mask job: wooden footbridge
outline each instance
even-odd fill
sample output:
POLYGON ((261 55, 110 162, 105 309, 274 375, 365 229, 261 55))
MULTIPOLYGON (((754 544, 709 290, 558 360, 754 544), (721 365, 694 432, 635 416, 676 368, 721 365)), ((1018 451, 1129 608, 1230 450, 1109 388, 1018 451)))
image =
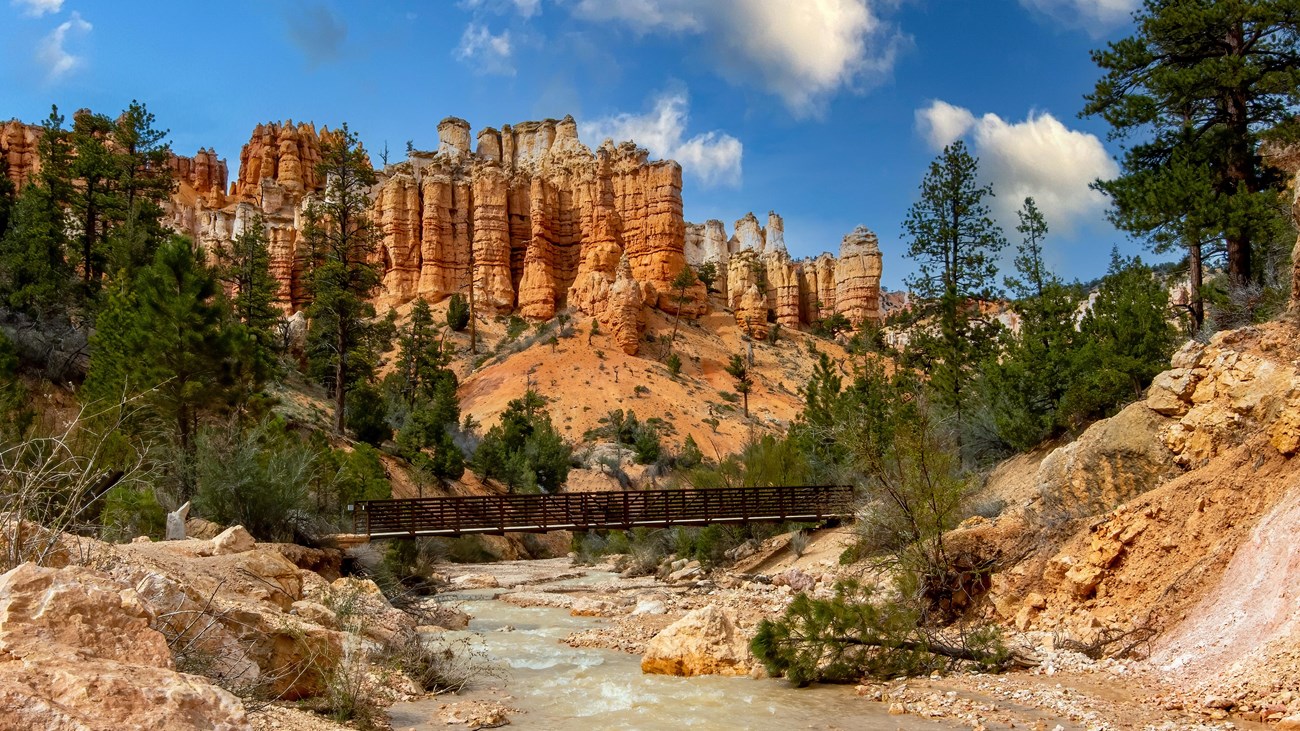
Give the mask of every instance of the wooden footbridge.
POLYGON ((810 521, 852 517, 852 488, 847 486, 797 486, 793 487, 767 487, 538 494, 521 494, 363 501, 353 504, 354 534, 371 538, 393 538, 517 532, 576 531, 765 522, 810 521))

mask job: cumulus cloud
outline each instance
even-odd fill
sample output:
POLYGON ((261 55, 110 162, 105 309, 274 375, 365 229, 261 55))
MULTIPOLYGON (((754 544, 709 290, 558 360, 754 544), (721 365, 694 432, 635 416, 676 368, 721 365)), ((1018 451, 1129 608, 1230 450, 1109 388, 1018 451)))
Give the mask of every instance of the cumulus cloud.
POLYGON ((937 150, 957 139, 969 136, 984 179, 993 185, 996 196, 992 205, 995 215, 1008 231, 1014 227, 1018 210, 1026 197, 1033 196, 1052 228, 1069 231, 1082 222, 1100 217, 1107 204, 1105 195, 1088 187, 1093 180, 1116 177, 1118 166, 1095 135, 1068 128, 1049 113, 1030 113, 1023 122, 1009 122, 990 112, 977 119, 969 110, 936 100, 926 109, 917 111, 918 129, 937 150))
POLYGON ((512 47, 508 30, 494 36, 485 25, 471 23, 466 27, 454 56, 473 67, 476 73, 496 74, 512 76, 516 73, 512 60, 512 47))
POLYGON ((689 101, 686 93, 671 93, 658 97, 651 112, 639 115, 624 113, 581 125, 580 136, 589 141, 596 141, 608 138, 618 141, 633 140, 657 157, 674 159, 682 164, 684 172, 695 177, 706 186, 739 186, 742 173, 743 145, 737 138, 719 131, 710 131, 685 138, 689 116, 689 101))
POLYGON ((937 150, 964 136, 975 123, 974 115, 967 109, 949 104, 940 100, 933 100, 931 105, 923 109, 916 110, 915 117, 918 130, 931 146, 937 150))
POLYGON ((704 3, 687 0, 579 0, 571 7, 576 16, 593 21, 621 23, 638 33, 694 34, 706 43, 724 75, 739 82, 756 84, 779 96, 796 116, 817 115, 826 99, 843 88, 861 87, 880 81, 892 71, 895 59, 906 38, 895 28, 881 19, 872 6, 882 0, 714 0, 704 3))
POLYGON ((1019 0, 1022 6, 1042 13, 1068 25, 1083 27, 1094 35, 1099 35, 1128 21, 1141 4, 1141 0, 1019 0))
POLYGON ((11 0, 11 5, 20 9, 23 15, 30 17, 41 17, 47 14, 57 14, 61 11, 64 0, 11 0))
POLYGON ((72 54, 67 48, 68 40, 73 37, 83 37, 91 31, 93 26, 82 18, 79 13, 73 12, 68 19, 41 40, 37 47, 36 59, 46 70, 46 80, 52 84, 84 64, 84 57, 72 54))
POLYGON ((347 25, 327 7, 321 3, 301 8, 287 16, 289 38, 305 55, 312 66, 337 59, 340 55, 347 33, 347 25))

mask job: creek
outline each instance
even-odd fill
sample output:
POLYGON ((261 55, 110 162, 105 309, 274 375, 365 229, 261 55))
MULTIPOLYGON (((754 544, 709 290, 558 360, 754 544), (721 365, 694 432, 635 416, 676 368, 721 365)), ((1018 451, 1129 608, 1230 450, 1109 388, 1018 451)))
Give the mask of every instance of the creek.
MULTIPOLYGON (((522 712, 510 714, 512 729, 634 729, 647 731, 689 729, 800 729, 884 731, 957 728, 908 716, 890 716, 883 705, 864 701, 848 686, 816 686, 798 690, 782 680, 706 676, 686 678, 642 674, 639 656, 607 649, 570 647, 561 641, 570 634, 608 622, 603 618, 571 616, 567 610, 543 607, 522 608, 495 599, 496 589, 447 595, 473 617, 468 632, 505 671, 501 679, 490 679, 454 696, 446 695, 394 705, 390 710, 393 729, 449 729, 435 718, 438 707, 445 703, 472 699, 495 700, 522 712)), ((567 582, 570 586, 612 576, 606 575, 567 582)))

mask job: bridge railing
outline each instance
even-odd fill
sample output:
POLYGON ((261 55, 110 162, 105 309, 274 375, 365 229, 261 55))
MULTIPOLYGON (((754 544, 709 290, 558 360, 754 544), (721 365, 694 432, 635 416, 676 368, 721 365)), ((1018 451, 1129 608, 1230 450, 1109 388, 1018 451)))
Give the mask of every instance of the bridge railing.
POLYGON ((560 530, 615 529, 771 521, 808 520, 847 517, 852 513, 852 487, 846 486, 767 487, 545 494, 519 494, 363 501, 353 504, 354 532, 379 537, 560 530))

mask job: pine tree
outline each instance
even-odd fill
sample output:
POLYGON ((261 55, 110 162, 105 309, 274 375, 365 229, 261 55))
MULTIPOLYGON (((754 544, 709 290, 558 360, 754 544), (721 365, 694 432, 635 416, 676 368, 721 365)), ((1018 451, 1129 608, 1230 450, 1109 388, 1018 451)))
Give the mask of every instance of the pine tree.
POLYGON ((1081 297, 1077 287, 1068 286, 1048 268, 1043 257, 1043 243, 1048 233, 1048 228, 1032 197, 1026 199, 1019 215, 1018 232, 1023 236, 1013 263, 1018 276, 1006 278, 1005 284, 1013 295, 1012 309, 1020 318, 1019 333, 1005 333, 1003 352, 993 354, 982 368, 982 395, 991 410, 994 426, 1000 439, 1018 451, 1032 448, 1064 426, 1057 418, 1060 401, 1070 388, 1079 339, 1075 324, 1075 314, 1081 297))
POLYGON ((453 439, 453 431, 459 423, 460 415, 457 393, 458 379, 447 367, 448 359, 430 308, 425 300, 416 300, 407 324, 399 333, 399 354, 396 372, 391 376, 396 380, 398 392, 411 410, 397 437, 398 450, 417 468, 436 478, 458 479, 464 472, 463 455, 453 439))
POLYGON ((1079 324, 1081 346, 1074 362, 1070 390, 1062 397, 1061 418, 1073 427, 1110 415, 1121 406, 1140 397, 1155 376, 1168 367, 1169 358, 1177 342, 1177 331, 1169 321, 1168 290, 1153 270, 1138 258, 1126 259, 1113 250, 1109 270, 1090 309, 1079 324))
POLYGON ((724 369, 734 379, 736 391, 743 396, 743 415, 748 418, 748 395, 752 391, 753 381, 749 368, 744 358, 738 354, 733 354, 724 369))
POLYGON ((40 320, 65 312, 70 303, 69 291, 73 282, 71 267, 67 264, 66 252, 70 242, 67 232, 66 211, 72 196, 68 133, 62 128, 63 120, 55 107, 45 121, 38 142, 38 154, 42 162, 40 173, 27 181, 10 208, 8 225, 0 231, 0 304, 40 320))
POLYGON ((114 173, 113 188, 117 201, 113 227, 108 236, 108 271, 112 273, 123 271, 131 272, 151 262, 154 250, 169 236, 163 222, 163 205, 175 188, 174 174, 170 165, 171 149, 166 139, 168 131, 156 129, 154 115, 140 102, 133 100, 112 125, 110 135, 114 173))
POLYGON ((0 157, 0 237, 3 237, 8 230, 16 195, 16 187, 10 178, 8 161, 6 157, 0 157))
POLYGON ((405 401, 412 405, 420 398, 427 398, 434 384, 439 380, 448 361, 438 329, 434 323, 431 309, 425 300, 419 298, 412 308, 407 325, 398 332, 399 354, 396 373, 400 379, 400 393, 405 401))
POLYGON ((375 173, 355 134, 344 124, 333 136, 323 142, 317 173, 327 182, 322 201, 308 206, 303 236, 305 244, 312 253, 311 270, 308 277, 311 302, 307 310, 310 321, 309 337, 313 371, 332 389, 335 403, 334 430, 340 434, 344 431, 347 393, 357 382, 370 376, 384 347, 384 323, 376 321, 376 311, 370 299, 382 279, 377 265, 372 261, 377 245, 377 231, 368 214, 371 206, 367 191, 376 183, 375 173))
POLYGON ((77 264, 81 271, 83 303, 90 303, 98 293, 107 267, 108 257, 104 242, 113 219, 121 215, 121 205, 114 189, 117 161, 107 142, 113 131, 113 123, 107 117, 82 110, 75 116, 70 137, 73 152, 70 168, 71 178, 75 183, 72 201, 74 225, 80 246, 77 264))
POLYGON ((992 325, 980 319, 980 303, 995 297, 996 254, 1006 245, 1002 233, 991 219, 986 199, 993 196, 992 188, 977 184, 978 161, 968 153, 963 142, 959 141, 947 146, 931 166, 920 187, 920 198, 910 209, 903 227, 911 239, 907 256, 918 264, 918 272, 907 279, 907 285, 918 298, 917 316, 929 319, 932 329, 921 329, 915 343, 929 374, 937 402, 951 411, 959 423, 963 420, 974 365, 991 346, 992 325))
MULTIPOLYGON (((1300 131, 1294 113, 1300 93, 1300 0, 1147 0, 1135 16, 1136 33, 1092 54, 1094 62, 1105 72, 1085 106, 1084 115, 1100 115, 1113 127, 1112 138, 1147 137, 1129 146, 1123 158, 1124 174, 1098 186, 1115 200, 1114 222, 1126 230, 1149 238, 1157 252, 1175 245, 1187 246, 1192 264, 1192 283, 1199 296, 1203 244, 1214 238, 1223 241, 1230 283, 1238 287, 1254 280, 1254 249, 1274 236, 1280 219, 1274 210, 1279 173, 1263 165, 1259 146, 1266 131, 1292 138, 1300 131)), ((1199 298, 1193 312, 1200 320, 1199 298)))
POLYGON ((670 284, 672 290, 676 292, 675 302, 676 308, 673 323, 673 327, 668 344, 667 351, 671 355, 681 316, 681 311, 687 301, 686 290, 693 286, 699 281, 694 272, 689 266, 685 266, 675 277, 670 284))
POLYGON ((572 450, 565 442, 553 425, 545 408, 545 400, 536 392, 529 388, 522 397, 510 401, 499 422, 488 431, 474 453, 473 464, 484 477, 502 479, 512 491, 552 493, 559 490, 567 479, 572 450))
POLYGON ((234 349, 227 314, 220 299, 218 281, 190 240, 175 236, 156 251, 153 264, 141 271, 137 280, 114 279, 91 341, 91 366, 81 393, 84 401, 110 405, 125 397, 141 395, 147 414, 172 433, 176 443, 185 454, 192 452, 194 435, 203 416, 220 410, 229 403, 233 387, 232 364, 234 349))
POLYGON ((281 284, 269 273, 270 255, 264 220, 258 214, 244 226, 228 247, 217 251, 219 279, 231 290, 230 307, 233 318, 245 328, 252 342, 253 356, 262 368, 270 368, 275 359, 276 343, 275 330, 282 313, 276 302, 281 284))

